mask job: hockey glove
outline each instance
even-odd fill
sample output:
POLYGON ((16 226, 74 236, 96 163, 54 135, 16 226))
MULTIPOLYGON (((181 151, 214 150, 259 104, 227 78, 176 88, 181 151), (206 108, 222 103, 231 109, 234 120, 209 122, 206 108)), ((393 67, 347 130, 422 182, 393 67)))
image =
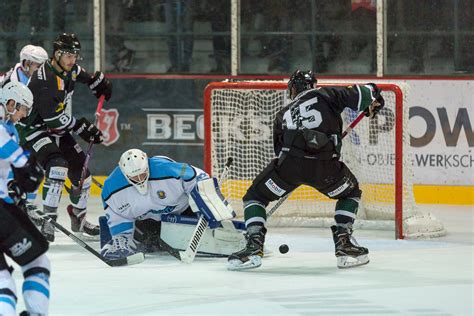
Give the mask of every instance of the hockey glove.
POLYGON ((103 136, 102 132, 85 118, 82 118, 77 121, 75 126, 73 127, 73 131, 78 135, 85 141, 88 142, 92 141, 94 144, 98 144, 103 142, 103 136))
POLYGON ((42 180, 43 180, 44 174, 43 170, 34 157, 35 156, 30 156, 28 161, 23 167, 19 168, 12 168, 15 182, 20 186, 23 192, 34 192, 39 186, 42 180))
POLYGON ((105 95, 105 99, 108 101, 110 99, 112 92, 112 84, 105 76, 102 72, 99 71, 98 70, 90 80, 89 83, 89 87, 97 98, 100 98, 101 95, 105 95))
POLYGON ((9 196, 13 201, 15 205, 25 205, 27 197, 25 192, 18 182, 14 180, 13 180, 8 183, 8 194, 9 196))
POLYGON ((370 83, 366 84, 372 87, 372 91, 371 91, 374 101, 370 106, 366 108, 364 112, 366 117, 374 118, 384 106, 385 102, 383 96, 381 95, 381 91, 377 86, 376 84, 372 83, 370 83))

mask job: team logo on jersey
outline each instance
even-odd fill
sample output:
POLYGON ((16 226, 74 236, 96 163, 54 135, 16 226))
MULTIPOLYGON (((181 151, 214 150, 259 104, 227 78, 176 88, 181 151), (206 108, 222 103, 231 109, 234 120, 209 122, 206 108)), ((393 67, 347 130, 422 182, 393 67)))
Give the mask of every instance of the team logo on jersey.
POLYGON ((56 106, 55 112, 60 112, 64 110, 65 106, 66 105, 62 102, 60 102, 57 107, 56 106))
POLYGON ((158 196, 160 199, 164 199, 166 198, 166 194, 165 192, 160 190, 161 191, 157 191, 158 196))
POLYGON ((22 255, 23 254, 29 249, 31 248, 32 244, 27 238, 23 238, 23 240, 15 244, 11 247, 9 249, 13 257, 17 257, 22 255))
POLYGON ((102 144, 106 146, 110 146, 118 140, 120 136, 118 128, 118 121, 119 113, 117 109, 103 109, 100 116, 98 124, 99 131, 100 129, 103 135, 104 139, 102 144))

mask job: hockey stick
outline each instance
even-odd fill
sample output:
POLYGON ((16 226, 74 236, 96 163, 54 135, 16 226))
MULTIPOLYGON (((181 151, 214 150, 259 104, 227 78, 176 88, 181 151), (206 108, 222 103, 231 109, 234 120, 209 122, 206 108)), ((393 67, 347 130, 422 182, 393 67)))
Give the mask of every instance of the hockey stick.
MULTIPOLYGON (((92 147, 94 143, 95 142, 91 141, 90 140, 89 145, 87 150, 85 159, 81 174, 80 182, 78 187, 74 189, 76 194, 80 194, 81 191, 85 180, 88 168, 88 165, 92 155, 92 147)), ((105 95, 101 95, 99 99, 95 114, 94 126, 95 125, 96 126, 98 122, 105 99, 105 95)))
POLYGON ((140 263, 144 261, 144 257, 143 253, 137 253, 127 257, 118 259, 107 259, 82 240, 69 231, 61 225, 48 215, 44 213, 39 210, 34 211, 46 221, 50 223, 79 245, 102 261, 108 265, 112 267, 119 266, 131 265, 140 263))
MULTIPOLYGON (((205 231, 208 225, 208 221, 201 215, 196 226, 195 230, 185 251, 179 251, 180 259, 183 262, 188 263, 192 263, 196 255, 200 242, 205 231)), ((233 160, 230 156, 226 163, 223 171, 218 182, 220 185, 226 177, 233 160)))
MULTIPOLYGON (((95 184, 101 189, 103 188, 103 184, 98 181, 95 177, 90 177, 92 178, 92 182, 95 184)), ((64 187, 67 193, 71 194, 72 193, 77 193, 72 191, 73 189, 70 187, 66 185, 64 187)))
MULTIPOLYGON (((343 132, 341 136, 341 140, 345 138, 353 129, 363 118, 365 116, 365 112, 361 112, 357 117, 343 132)), ((271 217, 276 210, 287 200, 291 193, 290 191, 290 193, 279 199, 277 203, 267 212, 266 216, 267 218, 271 217)))

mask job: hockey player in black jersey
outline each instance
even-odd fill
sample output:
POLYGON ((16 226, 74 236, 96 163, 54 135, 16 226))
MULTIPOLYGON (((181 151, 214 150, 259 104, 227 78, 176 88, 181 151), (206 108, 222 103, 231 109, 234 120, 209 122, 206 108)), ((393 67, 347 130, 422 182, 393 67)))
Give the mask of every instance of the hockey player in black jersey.
POLYGON ((346 107, 356 111, 364 111, 368 117, 373 118, 384 107, 384 100, 380 93, 380 89, 373 83, 343 87, 324 87, 316 89, 316 78, 312 71, 303 71, 297 70, 292 75, 288 83, 288 92, 292 101, 276 115, 273 128, 273 139, 276 158, 257 176, 243 198, 245 219, 247 230, 247 244, 244 249, 228 257, 228 270, 239 270, 260 267, 265 237, 266 207, 270 202, 284 197, 302 184, 310 186, 332 199, 337 200, 334 219, 336 224, 331 227, 335 244, 335 251, 338 268, 346 268, 369 263, 368 249, 353 243, 352 228, 356 215, 361 194, 357 179, 343 162, 339 160, 340 156, 343 121, 341 114, 346 107))
MULTIPOLYGON (((77 194, 74 188, 78 188, 85 159, 85 154, 74 138, 73 133, 79 136, 87 142, 93 141, 96 145, 102 142, 102 134, 97 127, 84 118, 79 119, 67 114, 66 108, 71 106, 75 83, 87 84, 98 99, 103 94, 106 100, 111 99, 112 85, 102 72, 98 71, 92 76, 76 63, 80 55, 81 45, 76 35, 63 33, 58 36, 54 41, 52 58, 41 66, 33 75, 28 85, 34 96, 34 103, 30 115, 18 123, 21 144, 33 154, 45 170, 45 180, 43 188, 43 204, 44 212, 53 218, 57 219, 57 210, 66 176, 71 180, 73 188, 69 196, 71 203, 67 209, 71 222, 72 231, 99 237, 99 226, 86 221, 86 210, 91 182, 91 178, 88 170, 81 192, 77 194)), ((49 241, 54 241, 54 227, 48 222, 44 221, 41 228, 42 232, 49 241)))

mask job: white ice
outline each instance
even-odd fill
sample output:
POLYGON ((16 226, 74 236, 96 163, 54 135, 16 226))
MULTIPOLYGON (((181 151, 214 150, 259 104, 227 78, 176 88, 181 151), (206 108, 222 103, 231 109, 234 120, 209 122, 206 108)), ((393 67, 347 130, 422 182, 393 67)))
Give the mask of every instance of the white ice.
MULTIPOLYGON (((473 279, 474 239, 474 211, 472 207, 425 205, 421 208, 431 212, 444 223, 449 235, 445 237, 429 240, 393 240, 394 232, 368 231, 356 231, 354 235, 360 244, 369 248, 371 262, 365 266, 343 270, 337 268, 333 244, 329 229, 269 228, 266 245, 274 253, 264 259, 261 268, 244 272, 226 271, 226 259, 209 259, 197 258, 193 264, 187 265, 164 253, 147 255, 145 262, 134 266, 111 268, 72 242, 60 232, 56 232, 57 241, 51 245, 48 254, 52 264, 50 315, 335 315, 474 315, 473 279), (278 253, 278 246, 285 243, 291 250, 285 255, 278 253)), ((101 213, 98 199, 92 199, 90 217, 93 221, 101 213)), ((60 222, 69 228, 69 219, 63 206, 60 215, 60 222)), ((13 272, 18 286, 21 290, 21 275, 18 268, 13 272)), ((24 309, 22 298, 19 294, 18 313, 24 309)), ((97 249, 99 243, 92 243, 97 249)))

